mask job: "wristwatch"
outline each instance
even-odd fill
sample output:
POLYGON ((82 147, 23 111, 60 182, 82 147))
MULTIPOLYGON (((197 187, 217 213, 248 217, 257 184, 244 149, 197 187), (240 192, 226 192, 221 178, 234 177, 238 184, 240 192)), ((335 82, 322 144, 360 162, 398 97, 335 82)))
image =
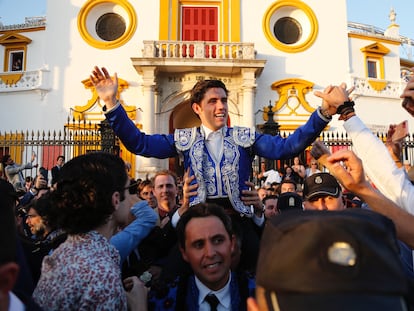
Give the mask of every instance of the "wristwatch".
POLYGON ((331 119, 332 117, 327 109, 326 110, 322 109, 322 106, 320 106, 319 109, 320 112, 322 116, 323 116, 328 119, 331 119))

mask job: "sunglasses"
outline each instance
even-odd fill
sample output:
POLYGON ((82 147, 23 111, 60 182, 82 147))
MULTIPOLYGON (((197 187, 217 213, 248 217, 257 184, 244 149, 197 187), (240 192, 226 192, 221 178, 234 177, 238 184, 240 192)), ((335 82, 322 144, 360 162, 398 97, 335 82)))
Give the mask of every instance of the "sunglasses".
POLYGON ((128 186, 123 188, 125 190, 127 190, 132 189, 138 186, 138 182, 135 182, 133 183, 128 186))

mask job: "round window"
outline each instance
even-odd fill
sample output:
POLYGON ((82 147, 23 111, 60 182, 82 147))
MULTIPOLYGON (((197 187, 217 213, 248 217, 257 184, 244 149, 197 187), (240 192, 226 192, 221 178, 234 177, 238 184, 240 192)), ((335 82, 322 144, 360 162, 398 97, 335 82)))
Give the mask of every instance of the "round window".
POLYGON ((297 42, 301 39, 302 35, 302 28, 300 24, 296 19, 289 17, 282 17, 275 22, 274 29, 274 34, 277 39, 281 42, 285 44, 293 44, 297 42))
POLYGON ((133 6, 126 0, 87 0, 81 9, 78 15, 78 26, 79 32, 83 39, 91 46, 102 49, 112 49, 123 45, 129 41, 134 35, 137 25, 137 17, 133 6))
POLYGON ((111 41, 115 40, 119 38, 124 34, 126 29, 126 25, 125 21, 122 16, 115 13, 106 13, 99 17, 96 23, 96 32, 99 37, 103 40, 107 41, 111 41))
POLYGON ((262 23, 265 36, 270 43, 279 50, 289 53, 297 53, 309 49, 315 41, 318 33, 318 24, 316 16, 310 7, 300 0, 278 0, 269 7, 263 17, 263 21, 262 23))

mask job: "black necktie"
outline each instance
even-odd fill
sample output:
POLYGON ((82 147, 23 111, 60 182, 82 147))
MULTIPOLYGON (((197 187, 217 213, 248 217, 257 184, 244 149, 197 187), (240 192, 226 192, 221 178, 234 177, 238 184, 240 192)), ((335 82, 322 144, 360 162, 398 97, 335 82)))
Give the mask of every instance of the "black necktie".
POLYGON ((210 294, 205 297, 205 301, 210 305, 211 311, 217 311, 217 307, 219 303, 219 301, 217 297, 213 294, 210 294))

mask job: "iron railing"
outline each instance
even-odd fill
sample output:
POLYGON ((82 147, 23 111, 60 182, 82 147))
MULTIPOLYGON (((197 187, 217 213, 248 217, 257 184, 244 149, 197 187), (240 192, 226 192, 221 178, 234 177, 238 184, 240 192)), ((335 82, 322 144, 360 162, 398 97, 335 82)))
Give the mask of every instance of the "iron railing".
MULTIPOLYGON (((104 151, 118 154, 122 157, 130 157, 123 160, 131 163, 134 159, 128 155, 120 153, 120 145, 119 141, 115 136, 106 121, 96 124, 89 123, 82 121, 73 121, 67 123, 62 131, 30 131, 0 132, 0 159, 6 154, 10 154, 16 163, 26 163, 30 161, 32 153, 36 153, 37 157, 35 163, 49 170, 54 166, 59 155, 63 155, 67 161, 79 155, 94 151, 104 151)), ((339 149, 345 148, 352 149, 352 142, 347 133, 322 132, 319 138, 333 152, 339 149)), ((407 160, 414 166, 414 134, 410 134, 403 142, 402 153, 403 160, 407 160)), ((293 165, 293 159, 288 159, 284 160, 270 161, 271 167, 281 171, 285 164, 289 165, 293 165)), ((302 154, 298 155, 302 162, 306 165, 310 159, 310 148, 307 148, 302 154)), ((267 159, 256 157, 253 163, 252 171, 259 171, 260 162, 267 159)), ((35 176, 37 171, 36 169, 23 171, 24 176, 35 176)), ((386 138, 386 133, 378 133, 376 134, 384 143, 386 138)), ((287 137, 290 132, 283 132, 279 134, 283 137, 287 137)))
MULTIPOLYGON (((105 151, 113 153, 119 153, 119 146, 116 138, 106 121, 96 124, 73 120, 67 123, 62 131, 30 131, 0 132, 0 159, 7 154, 11 156, 15 163, 22 164, 28 163, 31 159, 33 153, 36 154, 36 160, 32 163, 50 170, 55 165, 58 156, 63 155, 67 161, 79 155, 94 151, 105 151)), ((36 176, 37 169, 33 168, 34 169, 22 171, 24 176, 36 176)))
MULTIPOLYGON (((319 138, 328 148, 332 153, 340 149, 352 149, 352 141, 346 132, 322 132, 319 138)), ((264 158, 256 157, 253 163, 252 172, 260 172, 260 162, 265 161, 267 166, 266 169, 274 168, 280 172, 283 172, 285 165, 289 166, 293 165, 293 158, 290 159, 270 161, 264 158)), ((405 138, 402 144, 401 155, 403 161, 408 161, 410 165, 414 165, 414 134, 411 134, 405 138)), ((298 156, 303 165, 307 166, 311 158, 310 151, 310 146, 299 155, 298 156)), ((386 133, 377 132, 376 136, 385 143, 386 139, 386 133)), ((283 137, 287 137, 290 133, 283 133, 279 134, 283 137)), ((253 178, 254 174, 252 174, 252 179, 253 178)))

